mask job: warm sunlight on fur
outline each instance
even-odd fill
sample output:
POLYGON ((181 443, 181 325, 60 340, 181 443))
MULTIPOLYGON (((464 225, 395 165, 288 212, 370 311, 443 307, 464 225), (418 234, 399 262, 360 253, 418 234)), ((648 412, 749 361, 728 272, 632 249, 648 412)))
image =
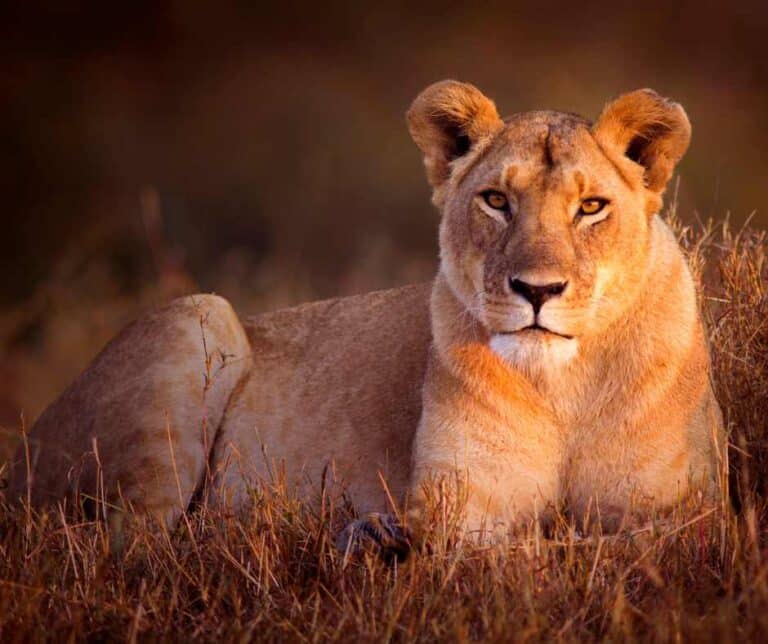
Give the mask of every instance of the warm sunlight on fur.
MULTIPOLYGON (((126 504, 144 510, 171 526, 191 503, 245 509, 259 485, 281 475, 309 501, 329 482, 344 490, 359 511, 385 513, 406 503, 408 527, 417 536, 428 521, 423 510, 437 480, 455 480, 465 498, 461 528, 468 533, 503 532, 564 513, 581 521, 592 515, 608 531, 693 499, 705 509, 717 501, 722 490, 725 452, 721 415, 710 384, 710 362, 691 272, 671 230, 658 214, 666 185, 690 141, 690 124, 681 106, 644 89, 610 101, 595 123, 574 115, 549 111, 527 112, 501 120, 492 101, 471 85, 446 80, 422 91, 407 114, 411 135, 421 151, 440 216, 440 269, 433 283, 314 303, 249 318, 239 318, 225 300, 208 294, 179 300, 138 320, 121 332, 34 425, 17 455, 9 496, 41 504, 81 495, 79 502, 105 501, 111 518, 126 504)), ((384 545, 385 532, 399 540, 398 523, 379 514, 353 525, 384 545)))

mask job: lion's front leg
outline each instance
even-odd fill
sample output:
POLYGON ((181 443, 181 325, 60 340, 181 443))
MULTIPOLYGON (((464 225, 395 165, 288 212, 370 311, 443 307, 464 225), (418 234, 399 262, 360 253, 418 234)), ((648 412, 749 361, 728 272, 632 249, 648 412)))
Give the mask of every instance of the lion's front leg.
POLYGON ((559 477, 556 461, 541 453, 542 459, 535 459, 529 450, 505 450, 491 449, 479 442, 466 449, 440 454, 417 451, 415 455, 414 476, 409 498, 408 525, 414 535, 423 536, 426 532, 438 530, 446 538, 468 539, 480 543, 507 535, 514 530, 523 529, 535 523, 545 523, 551 520, 554 509, 559 499, 559 477))
POLYGON ((468 392, 458 389, 446 395, 432 395, 427 387, 422 417, 414 442, 413 465, 409 502, 408 523, 415 537, 437 527, 481 543, 534 523, 549 520, 560 496, 560 475, 562 456, 562 434, 555 423, 526 399, 505 399, 502 405, 494 406, 492 398, 479 401, 468 392))
POLYGON ((475 348, 466 368, 448 369, 432 353, 424 385, 422 413, 413 444, 410 484, 402 516, 378 515, 372 520, 368 517, 347 528, 341 543, 346 547, 356 530, 363 540, 381 547, 384 554, 393 543, 402 546, 400 535, 407 535, 408 546, 419 546, 430 533, 447 542, 455 538, 483 542, 537 522, 548 520, 559 502, 564 433, 538 394, 524 378, 508 368, 482 348, 475 348), (474 360, 479 351, 481 360, 474 360))
POLYGON ((559 499, 560 441, 555 427, 540 419, 536 427, 501 425, 479 414, 469 417, 447 419, 435 409, 426 408, 415 438, 411 487, 403 516, 381 513, 371 513, 348 525, 337 539, 337 548, 346 555, 355 554, 365 550, 378 552, 386 560, 403 560, 411 549, 433 539, 446 543, 466 539, 479 543, 506 537, 512 531, 548 521, 559 499))

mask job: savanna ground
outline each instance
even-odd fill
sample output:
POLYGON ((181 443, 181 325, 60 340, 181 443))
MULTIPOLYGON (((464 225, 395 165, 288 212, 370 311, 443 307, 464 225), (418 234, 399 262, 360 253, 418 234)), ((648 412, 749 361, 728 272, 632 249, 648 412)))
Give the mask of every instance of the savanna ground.
MULTIPOLYGON (((102 523, 69 518, 56 509, 39 515, 26 508, 3 508, 0 526, 0 638, 3 642, 57 640, 341 640, 352 641, 469 640, 763 640, 768 632, 768 554, 765 537, 768 520, 768 298, 765 233, 745 227, 737 231, 726 225, 677 227, 703 288, 701 302, 712 345, 715 387, 729 428, 731 506, 661 522, 646 529, 608 537, 593 531, 583 537, 563 519, 547 539, 532 528, 505 545, 480 547, 462 543, 452 527, 450 512, 438 517, 428 550, 392 566, 370 555, 346 561, 334 548, 334 534, 354 510, 330 501, 317 509, 302 504, 278 481, 255 493, 254 510, 246 517, 227 516, 200 509, 187 515, 173 535, 134 526, 128 530, 122 553, 110 556, 110 539, 102 523)), ((17 361, 20 373, 39 373, 56 365, 36 366, 17 361)), ((4 454, 9 454, 20 429, 10 428, 4 454)))

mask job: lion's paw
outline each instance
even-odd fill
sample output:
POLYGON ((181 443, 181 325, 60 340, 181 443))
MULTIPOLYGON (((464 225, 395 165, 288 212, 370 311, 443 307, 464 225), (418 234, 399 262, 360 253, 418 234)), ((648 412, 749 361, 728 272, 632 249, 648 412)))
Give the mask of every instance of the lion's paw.
POLYGON ((391 562, 395 561, 402 562, 407 558, 412 546, 411 535, 407 528, 393 515, 381 513, 369 513, 363 518, 352 522, 337 536, 336 547, 346 558, 366 552, 372 552, 377 554, 386 561, 391 562))

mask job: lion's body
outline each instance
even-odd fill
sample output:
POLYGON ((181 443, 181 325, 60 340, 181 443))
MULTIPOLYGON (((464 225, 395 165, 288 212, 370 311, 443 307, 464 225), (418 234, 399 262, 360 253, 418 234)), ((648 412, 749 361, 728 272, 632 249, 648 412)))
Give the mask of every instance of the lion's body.
POLYGON ((325 467, 331 467, 325 477, 343 484, 356 506, 366 511, 386 508, 385 494, 378 473, 385 477, 393 495, 402 498, 408 485, 413 437, 421 412, 421 391, 430 340, 428 304, 430 285, 424 284, 311 304, 252 318, 244 323, 253 348, 253 368, 234 394, 221 429, 213 460, 219 465, 214 494, 223 482, 225 493, 243 495, 248 480, 273 478, 283 466, 289 482, 299 483, 308 493, 319 485, 325 467))
POLYGON ((359 510, 388 510, 384 479, 396 503, 409 496, 415 524, 434 477, 457 476, 467 494, 466 526, 471 529, 528 521, 565 506, 578 517, 594 514, 610 528, 635 511, 666 508, 697 493, 712 501, 718 494, 723 453, 722 421, 709 381, 709 359, 691 275, 672 232, 657 214, 662 188, 687 144, 689 127, 681 108, 647 92, 626 96, 610 106, 595 127, 572 115, 533 112, 502 123, 491 103, 470 86, 447 83, 426 90, 409 113, 412 134, 424 153, 435 202, 442 209, 440 270, 433 283, 310 304, 241 321, 224 300, 211 296, 183 299, 140 320, 121 333, 32 428, 28 447, 18 457, 10 494, 19 497, 28 489, 34 502, 63 498, 76 488, 141 505, 170 523, 202 491, 214 502, 243 507, 259 482, 283 480, 309 497, 324 477, 342 483, 359 510), (572 214, 593 193, 609 196, 598 201, 604 215, 572 214), (627 138, 642 133, 643 119, 654 125, 638 142, 627 138), (87 455, 97 447, 99 468, 87 455))

